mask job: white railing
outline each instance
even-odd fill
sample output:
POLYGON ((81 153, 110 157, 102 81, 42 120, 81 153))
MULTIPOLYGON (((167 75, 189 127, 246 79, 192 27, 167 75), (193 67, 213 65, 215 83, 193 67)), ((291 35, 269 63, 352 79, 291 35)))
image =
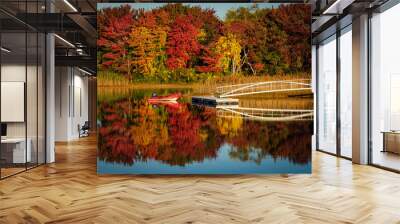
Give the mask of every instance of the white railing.
POLYGON ((220 86, 216 88, 216 92, 221 98, 228 97, 248 95, 264 93, 281 92, 293 91, 306 90, 311 90, 312 88, 310 79, 302 79, 298 80, 286 80, 276 81, 262 82, 252 83, 240 84, 232 85, 220 86))
POLYGON ((307 121, 313 120, 313 110, 305 110, 283 109, 270 109, 254 108, 232 107, 222 107, 217 109, 217 117, 237 117, 239 116, 248 119, 258 120, 265 121, 298 121, 302 120, 307 121))

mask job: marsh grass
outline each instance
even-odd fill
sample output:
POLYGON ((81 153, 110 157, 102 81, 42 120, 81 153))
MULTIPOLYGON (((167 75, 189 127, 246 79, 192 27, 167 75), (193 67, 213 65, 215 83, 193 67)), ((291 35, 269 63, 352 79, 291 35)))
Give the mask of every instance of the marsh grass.
POLYGON ((128 79, 126 78, 122 75, 121 74, 109 71, 105 72, 106 71, 99 71, 97 75, 97 85, 100 86, 109 86, 113 87, 124 86, 128 86, 132 84, 132 82, 128 79))
POLYGON ((256 99, 246 98, 244 99, 239 101, 240 103, 240 107, 253 108, 264 108, 285 109, 305 109, 303 110, 313 109, 313 101, 312 99, 302 98, 283 98, 285 99, 280 98, 270 99, 271 98, 263 99, 256 99))
MULTIPOLYGON (((105 87, 113 89, 163 89, 169 88, 178 89, 189 88, 193 90, 193 94, 202 95, 215 95, 216 88, 219 86, 258 82, 290 80, 298 80, 309 79, 312 77, 307 73, 300 73, 280 75, 271 75, 249 76, 240 75, 220 76, 216 76, 200 81, 187 83, 185 82, 180 82, 162 83, 154 81, 150 82, 144 82, 132 81, 117 73, 105 71, 100 71, 98 75, 98 87, 105 87)), ((311 91, 297 91, 295 92, 282 92, 276 93, 258 94, 250 96, 244 96, 247 98, 259 99, 286 98, 292 95, 299 96, 304 96, 307 98, 311 98, 311 91)))
POLYGON ((271 75, 267 75, 269 74, 254 76, 234 75, 216 76, 210 77, 206 79, 193 82, 172 82, 142 81, 133 81, 128 79, 124 76, 118 73, 113 72, 109 71, 99 71, 97 78, 98 78, 98 86, 125 86, 123 87, 136 86, 134 87, 142 86, 146 87, 147 86, 167 86, 165 87, 174 86, 198 86, 196 85, 202 86, 206 88, 214 87, 224 85, 229 85, 246 83, 271 81, 286 80, 311 79, 311 75, 308 73, 295 73, 291 74, 271 75))

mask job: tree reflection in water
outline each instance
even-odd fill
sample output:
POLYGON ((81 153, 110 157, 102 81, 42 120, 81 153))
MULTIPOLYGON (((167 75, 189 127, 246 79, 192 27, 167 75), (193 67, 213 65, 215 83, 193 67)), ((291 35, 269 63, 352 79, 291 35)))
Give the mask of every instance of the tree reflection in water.
POLYGON ((233 160, 246 161, 252 161, 258 164, 265 158, 269 156, 275 159, 287 159, 293 163, 306 164, 311 160, 311 146, 312 122, 307 121, 297 122, 263 122, 252 120, 246 120, 241 117, 225 118, 217 117, 215 108, 195 106, 188 103, 167 103, 156 105, 149 104, 145 98, 137 99, 123 98, 119 99, 99 101, 98 118, 101 124, 99 128, 98 155, 100 160, 131 165, 137 162, 145 162, 151 159, 175 166, 184 166, 191 163, 216 158, 222 145, 226 145, 230 147, 229 157, 233 160))

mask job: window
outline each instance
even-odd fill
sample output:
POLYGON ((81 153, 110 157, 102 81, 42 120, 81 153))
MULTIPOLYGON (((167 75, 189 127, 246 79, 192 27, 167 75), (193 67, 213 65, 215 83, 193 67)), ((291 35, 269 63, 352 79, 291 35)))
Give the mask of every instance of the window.
POLYGON ((371 107, 370 115, 371 125, 371 136, 372 146, 370 156, 373 164, 397 170, 400 170, 400 103, 399 99, 400 93, 400 63, 399 58, 400 46, 399 42, 400 38, 400 32, 397 27, 400 20, 400 5, 397 5, 381 13, 374 15, 371 19, 371 64, 372 68, 371 73, 371 97, 370 101, 371 107))
POLYGON ((352 156, 352 34, 351 25, 341 31, 340 42, 340 145, 340 155, 349 158, 353 157, 352 156))
MULTIPOLYGON (((2 135, 0 147, 0 178, 4 178, 11 175, 18 173, 45 163, 45 71, 44 67, 45 63, 45 35, 40 32, 7 14, 0 12, 0 17, 9 22, 5 23, 0 23, 0 45, 1 49, 0 66, 0 87, 1 91, 0 104, 2 135)), ((26 13, 39 13, 44 2, 42 1, 29 2, 25 1, 8 1, 6 2, 1 2, 0 6, 7 6, 8 9, 14 11, 22 16, 26 13)))
POLYGON ((333 36, 319 45, 317 55, 318 53, 318 99, 317 97, 318 105, 318 149, 324 151, 332 153, 336 153, 336 136, 337 131, 336 124, 336 78, 337 74, 336 69, 336 36, 333 36))

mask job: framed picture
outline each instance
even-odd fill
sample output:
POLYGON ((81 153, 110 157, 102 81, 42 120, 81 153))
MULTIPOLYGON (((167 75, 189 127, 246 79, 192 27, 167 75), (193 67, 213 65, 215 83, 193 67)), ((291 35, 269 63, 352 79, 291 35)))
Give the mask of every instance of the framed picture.
POLYGON ((313 132, 313 100, 311 84, 311 10, 309 4, 245 3, 98 3, 98 173, 103 174, 257 174, 280 173, 311 173, 311 140, 313 132))

